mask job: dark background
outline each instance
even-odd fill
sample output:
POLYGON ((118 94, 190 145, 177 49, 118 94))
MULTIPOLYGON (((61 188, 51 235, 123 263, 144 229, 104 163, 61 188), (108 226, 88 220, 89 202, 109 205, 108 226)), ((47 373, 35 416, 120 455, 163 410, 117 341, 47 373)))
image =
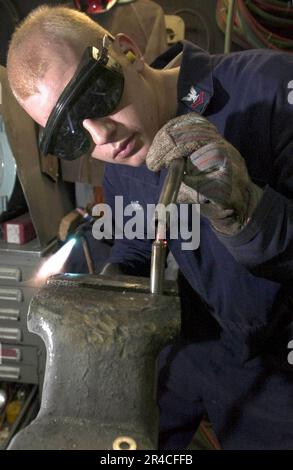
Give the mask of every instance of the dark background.
MULTIPOLYGON (((166 14, 173 14, 180 10, 180 16, 184 19, 186 32, 186 38, 194 42, 213 53, 219 52, 223 52, 223 35, 216 25, 215 14, 216 0, 159 0, 155 2, 161 5, 166 14)), ((38 6, 44 4, 56 5, 59 4, 73 4, 73 1, 63 0, 0 0, 0 65, 6 65, 6 56, 10 37, 13 32, 18 21, 22 20, 29 12, 38 6)), ((111 11, 101 15, 111 15, 111 11)))
POLYGON ((6 62, 6 57, 8 46, 9 41, 12 34, 18 21, 23 19, 29 12, 38 6, 44 4, 48 4, 55 5, 65 3, 70 3, 70 2, 54 0, 0 0, 0 64, 5 66, 6 62))

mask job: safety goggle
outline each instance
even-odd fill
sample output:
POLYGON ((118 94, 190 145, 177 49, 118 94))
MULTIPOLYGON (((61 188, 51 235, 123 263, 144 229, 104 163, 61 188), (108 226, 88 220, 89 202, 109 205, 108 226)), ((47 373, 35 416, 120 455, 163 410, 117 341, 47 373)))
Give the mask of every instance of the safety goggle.
POLYGON ((82 59, 74 75, 60 96, 49 117, 41 136, 40 149, 42 154, 46 155, 50 153, 62 159, 71 160, 78 158, 89 151, 91 146, 91 137, 82 124, 85 119, 95 119, 110 115, 117 107, 121 99, 124 87, 124 79, 121 66, 108 54, 108 48, 106 44, 108 37, 104 36, 102 50, 92 47, 88 47, 83 55, 82 59))

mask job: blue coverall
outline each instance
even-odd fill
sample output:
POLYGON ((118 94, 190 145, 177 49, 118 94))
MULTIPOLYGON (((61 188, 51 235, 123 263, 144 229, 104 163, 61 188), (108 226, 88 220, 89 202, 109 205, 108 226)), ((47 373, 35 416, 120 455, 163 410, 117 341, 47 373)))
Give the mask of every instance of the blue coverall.
MULTIPOLYGON (((251 179, 264 189, 263 197, 251 221, 237 236, 222 236, 213 230, 208 220, 201 216, 200 247, 193 251, 182 251, 180 238, 168 243, 182 274, 180 278, 182 303, 182 335, 177 344, 168 346, 161 354, 158 399, 160 410, 160 448, 184 448, 190 441, 203 415, 208 414, 223 449, 293 449, 293 366, 288 360, 288 342, 293 339, 293 64, 293 56, 269 50, 252 50, 223 55, 211 56, 191 43, 183 42, 174 46, 156 61, 155 66, 162 67, 182 50, 182 59, 178 87, 178 116, 192 111, 201 113, 214 124, 222 135, 238 149, 245 160, 251 179)), ((152 173, 144 165, 138 168, 106 164, 104 184, 106 201, 114 207, 114 195, 124 196, 124 203, 146 208, 149 203, 157 203, 166 172, 152 173)), ((148 274, 152 240, 124 240, 115 241, 109 262, 118 263, 130 274, 148 274)))

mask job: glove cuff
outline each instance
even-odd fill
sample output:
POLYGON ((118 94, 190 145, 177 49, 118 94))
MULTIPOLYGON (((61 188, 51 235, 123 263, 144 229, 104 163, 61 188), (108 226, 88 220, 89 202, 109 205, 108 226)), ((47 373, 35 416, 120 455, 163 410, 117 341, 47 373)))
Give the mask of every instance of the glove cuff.
POLYGON ((263 194, 263 190, 256 185, 255 185, 251 180, 246 189, 246 200, 244 205, 243 203, 243 208, 247 208, 241 212, 243 213, 237 213, 236 210, 231 210, 223 211, 219 217, 214 218, 210 216, 208 216, 214 229, 218 232, 224 235, 232 236, 237 234, 248 224, 252 217, 261 199, 263 194))

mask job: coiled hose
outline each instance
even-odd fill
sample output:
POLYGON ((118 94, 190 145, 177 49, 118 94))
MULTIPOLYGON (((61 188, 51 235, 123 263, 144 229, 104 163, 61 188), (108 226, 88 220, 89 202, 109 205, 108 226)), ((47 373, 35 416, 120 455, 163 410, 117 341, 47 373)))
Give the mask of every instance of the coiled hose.
MULTIPOLYGON (((227 44, 227 31, 229 31, 229 24, 231 24, 231 40, 244 48, 268 48, 293 53, 293 3, 286 0, 218 0, 216 10, 216 18, 218 26, 225 33, 227 44), (233 8, 236 9, 233 15, 233 8)), ((225 47, 225 52, 229 52, 229 48, 225 47)))

